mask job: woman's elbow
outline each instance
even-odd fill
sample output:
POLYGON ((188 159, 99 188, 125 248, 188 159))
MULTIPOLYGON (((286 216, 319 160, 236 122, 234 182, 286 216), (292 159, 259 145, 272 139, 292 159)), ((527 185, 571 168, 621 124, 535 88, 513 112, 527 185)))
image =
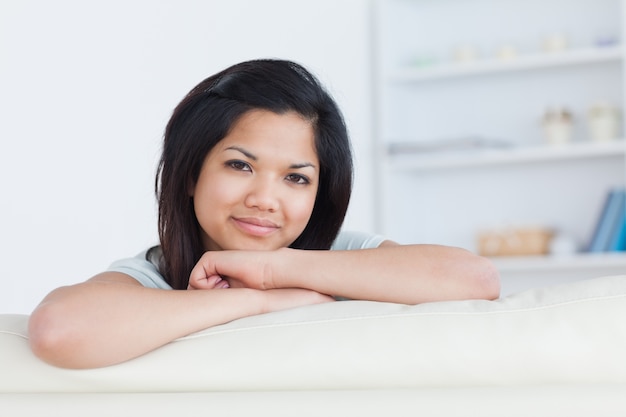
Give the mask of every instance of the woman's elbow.
POLYGON ((484 257, 478 257, 478 264, 475 270, 475 289, 478 291, 477 298, 490 300, 494 300, 500 297, 501 285, 499 272, 491 260, 484 257))
POLYGON ((48 363, 55 366, 67 368, 73 368, 78 367, 72 363, 71 357, 72 345, 75 339, 71 336, 70 327, 67 318, 63 313, 63 308, 55 303, 51 302, 44 302, 34 310, 30 317, 28 325, 28 334, 30 347, 35 356, 48 363))

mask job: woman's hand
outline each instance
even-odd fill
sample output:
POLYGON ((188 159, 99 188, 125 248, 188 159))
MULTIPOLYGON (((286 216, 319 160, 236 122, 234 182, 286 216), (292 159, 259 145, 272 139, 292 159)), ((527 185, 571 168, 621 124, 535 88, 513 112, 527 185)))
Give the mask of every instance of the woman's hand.
POLYGON ((218 251, 206 252, 201 258, 191 272, 187 290, 200 290, 230 288, 249 288, 266 291, 259 291, 263 298, 262 312, 270 312, 308 305, 336 301, 331 297, 312 290, 301 288, 282 288, 278 289, 272 288, 271 277, 271 262, 274 256, 281 256, 280 251, 218 251))
POLYGON ((218 275, 213 275, 201 278, 199 274, 194 280, 190 279, 187 290, 200 290, 221 289, 230 288, 229 282, 218 275))
POLYGON ((275 251, 208 251, 201 257, 191 272, 188 287, 190 289, 239 288, 249 288, 263 290, 276 288, 273 283, 272 277, 273 263, 279 260, 282 250, 275 251))

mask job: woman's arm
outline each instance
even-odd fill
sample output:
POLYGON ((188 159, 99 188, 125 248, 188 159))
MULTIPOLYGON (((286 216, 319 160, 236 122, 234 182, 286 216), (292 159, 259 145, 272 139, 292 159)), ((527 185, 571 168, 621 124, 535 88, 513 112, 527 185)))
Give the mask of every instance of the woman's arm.
POLYGON ((145 288, 132 278, 122 273, 108 272, 99 275, 84 283, 56 289, 47 296, 32 314, 29 323, 29 340, 33 352, 43 360, 57 366, 69 368, 89 368, 105 366, 125 361, 148 352, 175 339, 206 328, 247 316, 304 305, 330 301, 330 298, 308 290, 287 290, 261 291, 243 288, 235 289, 216 289, 209 291, 182 291, 145 288))
POLYGON ((470 299, 496 299, 500 291, 499 274, 491 262, 486 258, 477 256, 463 249, 436 245, 399 245, 386 240, 379 248, 358 250, 317 252, 305 251, 295 251, 289 256, 284 256, 273 275, 273 285, 278 288, 295 286, 312 289, 319 292, 357 299, 373 300, 411 304, 434 301, 470 299))
POLYGON ((247 287, 263 289, 278 288, 306 288, 322 293, 354 299, 371 300, 413 304, 432 301, 470 299, 496 299, 499 295, 500 288, 498 272, 489 260, 462 249, 436 245, 400 245, 386 240, 379 248, 371 249, 336 251, 317 251, 285 249, 269 252, 210 252, 205 254, 192 272, 190 286, 204 277, 218 274, 228 278, 231 287, 247 287))

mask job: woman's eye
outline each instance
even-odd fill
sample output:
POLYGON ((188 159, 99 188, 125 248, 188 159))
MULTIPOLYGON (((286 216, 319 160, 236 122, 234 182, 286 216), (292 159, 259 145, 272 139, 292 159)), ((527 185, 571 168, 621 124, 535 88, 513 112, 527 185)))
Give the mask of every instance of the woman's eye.
POLYGON ((239 171, 251 171, 251 168, 249 164, 243 161, 237 160, 232 160, 234 161, 229 161, 225 164, 229 167, 239 171))
POLYGON ((310 180, 305 176, 298 174, 290 174, 285 178, 290 182, 291 182, 295 184, 309 184, 310 180))

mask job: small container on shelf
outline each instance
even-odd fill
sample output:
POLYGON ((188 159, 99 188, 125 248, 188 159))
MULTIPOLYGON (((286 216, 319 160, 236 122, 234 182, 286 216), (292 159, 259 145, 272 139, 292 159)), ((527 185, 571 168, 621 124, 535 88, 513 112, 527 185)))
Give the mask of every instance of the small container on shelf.
POLYGON ((456 63, 460 63, 462 64, 467 63, 474 62, 478 60, 480 55, 478 50, 475 46, 471 45, 461 45, 453 48, 453 58, 456 63))
POLYGON ((505 44, 501 46, 496 50, 495 57, 500 61, 511 61, 517 58, 518 56, 517 48, 511 44, 505 44))
POLYGON ((547 109, 542 119, 542 127, 545 140, 548 144, 555 145, 561 145, 571 142, 573 126, 573 117, 571 112, 564 108, 547 109))
POLYGON ((579 246, 575 239, 571 236, 565 233, 561 232, 559 233, 555 233, 551 240, 549 250, 550 255, 557 256, 572 256, 579 252, 579 246))
POLYGON ((542 42, 542 51, 550 53, 559 52, 563 51, 567 49, 568 45, 567 39, 565 35, 561 33, 554 33, 545 37, 542 42))
POLYGON ((619 110, 614 106, 607 102, 598 102, 590 107, 588 113, 588 121, 590 137, 593 141, 600 142, 604 142, 617 139, 619 127, 619 110))
POLYGON ((606 33, 608 34, 603 34, 596 37, 594 41, 594 45, 597 47, 609 47, 619 45, 619 37, 611 33, 606 33))
POLYGON ((430 52, 423 52, 413 56, 408 63, 408 66, 412 68, 421 69, 430 68, 439 64, 439 60, 435 54, 430 52))

